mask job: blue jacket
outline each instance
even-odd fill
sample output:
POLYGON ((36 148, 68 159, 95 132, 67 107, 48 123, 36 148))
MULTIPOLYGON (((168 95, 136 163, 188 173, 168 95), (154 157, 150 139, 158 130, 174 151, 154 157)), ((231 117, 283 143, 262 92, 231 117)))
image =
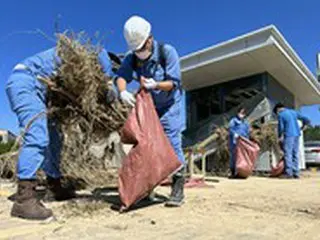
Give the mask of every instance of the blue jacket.
POLYGON ((117 76, 125 79, 127 83, 130 83, 136 76, 135 80, 139 82, 140 76, 143 76, 147 78, 153 78, 154 80, 159 82, 165 80, 172 80, 174 84, 175 88, 169 92, 158 90, 152 90, 151 92, 156 109, 159 115, 160 116, 171 109, 170 112, 180 112, 176 117, 175 121, 178 128, 185 129, 185 115, 183 103, 184 99, 184 93, 181 87, 181 81, 180 62, 178 54, 174 47, 168 44, 164 44, 164 53, 166 61, 165 68, 164 70, 160 63, 158 64, 160 59, 159 52, 159 43, 154 40, 152 56, 145 62, 134 70, 133 67, 135 63, 132 61, 136 58, 133 57, 134 52, 129 52, 124 59, 121 66, 117 72, 117 76), (177 110, 173 109, 176 108, 177 110))
POLYGON ((236 139, 235 134, 249 139, 250 129, 248 121, 244 120, 242 120, 237 116, 231 119, 229 123, 229 130, 230 142, 231 146, 234 146, 236 143, 236 139))
POLYGON ((300 127, 298 123, 298 119, 302 121, 304 125, 310 124, 310 120, 294 110, 285 108, 285 109, 278 114, 278 134, 280 138, 283 134, 285 138, 286 137, 294 137, 299 136, 301 135, 300 130, 301 132, 300 127))
MULTIPOLYGON (((56 52, 56 48, 55 47, 42 52, 41 52, 22 61, 21 64, 22 64, 28 67, 35 76, 39 75, 43 77, 49 77, 53 75, 57 66, 61 63, 61 61, 56 52)), ((110 77, 113 77, 113 75, 111 63, 108 55, 106 50, 102 49, 98 57, 103 70, 106 75, 110 77)))
MULTIPOLYGON (((19 63, 27 67, 27 71, 31 76, 35 77, 39 76, 44 77, 50 77, 54 75, 57 67, 61 63, 61 59, 57 56, 56 51, 55 47, 39 53, 33 56, 27 58, 19 63)), ((114 77, 114 73, 112 71, 112 65, 106 50, 102 49, 98 56, 103 71, 106 76, 110 77, 114 77)), ((34 87, 38 92, 38 94, 42 101, 45 102, 47 91, 47 87, 40 81, 35 81, 34 87)), ((16 87, 20 86, 21 88, 21 83, 18 82, 13 82, 13 78, 9 78, 7 85, 7 89, 11 86, 16 85, 16 87)), ((13 72, 17 71, 21 71, 14 68, 13 72)), ((22 84, 29 84, 27 83, 22 83, 22 84)))

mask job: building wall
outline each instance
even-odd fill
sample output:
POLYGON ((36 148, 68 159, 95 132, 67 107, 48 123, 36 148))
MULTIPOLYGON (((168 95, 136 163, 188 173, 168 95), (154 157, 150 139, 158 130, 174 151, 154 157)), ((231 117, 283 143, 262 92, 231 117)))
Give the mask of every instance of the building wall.
POLYGON ((9 131, 5 130, 0 130, 0 143, 8 143, 9 141, 13 141, 17 138, 9 131))
POLYGON ((191 145, 208 137, 215 127, 227 124, 231 117, 235 116, 238 106, 245 106, 249 111, 251 110, 265 99, 270 104, 265 104, 268 109, 263 109, 263 117, 259 120, 264 121, 272 120, 275 117, 272 113, 273 106, 278 102, 282 102, 289 107, 294 107, 295 103, 294 95, 290 92, 268 73, 261 73, 259 74, 218 84, 199 89, 188 91, 186 96, 187 106, 187 129, 184 133, 185 138, 184 143, 185 146, 191 145))
POLYGON ((0 143, 7 143, 8 141, 8 132, 6 131, 0 130, 0 143))
POLYGON ((227 112, 241 103, 241 100, 246 98, 245 93, 237 93, 237 91, 248 89, 254 89, 260 92, 264 91, 263 90, 263 74, 260 74, 248 77, 234 80, 219 84, 187 92, 187 103, 188 119, 187 124, 188 128, 192 128, 201 125, 212 118, 227 112))
POLYGON ((17 137, 9 131, 8 132, 8 141, 15 141, 17 137))
POLYGON ((188 128, 196 127, 212 117, 225 113, 237 105, 237 95, 234 94, 236 90, 247 89, 255 89, 265 95, 269 100, 272 107, 275 103, 280 102, 284 103, 287 107, 294 108, 295 106, 295 99, 294 95, 278 82, 274 77, 267 73, 262 73, 256 75, 244 78, 232 80, 225 83, 215 85, 187 92, 187 124, 188 128), (227 99, 232 99, 235 101, 230 101, 227 99))
POLYGON ((293 94, 284 87, 286 86, 281 85, 274 77, 269 74, 267 74, 268 78, 267 83, 267 97, 269 98, 272 103, 281 102, 286 106, 290 108, 295 108, 295 98, 293 94))
POLYGON ((235 115, 239 105, 247 107, 247 103, 254 101, 254 104, 258 104, 262 100, 263 84, 264 74, 258 74, 244 78, 237 79, 227 82, 187 92, 187 129, 184 133, 184 146, 188 146, 204 139, 218 126, 227 125, 229 120, 235 115))

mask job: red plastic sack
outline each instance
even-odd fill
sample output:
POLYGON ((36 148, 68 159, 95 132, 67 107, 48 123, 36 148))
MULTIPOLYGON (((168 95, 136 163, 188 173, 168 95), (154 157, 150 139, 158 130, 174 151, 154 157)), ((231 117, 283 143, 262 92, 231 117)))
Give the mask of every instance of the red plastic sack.
POLYGON ((236 169, 237 175, 241 177, 246 178, 252 174, 255 164, 255 162, 258 156, 260 150, 259 145, 245 138, 240 136, 237 141, 236 152, 236 169))
POLYGON ((281 159, 277 164, 276 166, 271 166, 271 172, 270 176, 273 177, 278 177, 283 174, 284 170, 284 159, 281 159))
POLYGON ((145 197, 151 192, 153 188, 159 184, 171 174, 175 172, 181 166, 180 162, 164 132, 157 114, 150 94, 143 90, 138 93, 136 100, 136 106, 130 114, 121 132, 121 139, 123 143, 130 144, 134 144, 134 146, 125 158, 119 171, 119 192, 121 201, 123 205, 122 210, 130 207, 131 205, 145 197))

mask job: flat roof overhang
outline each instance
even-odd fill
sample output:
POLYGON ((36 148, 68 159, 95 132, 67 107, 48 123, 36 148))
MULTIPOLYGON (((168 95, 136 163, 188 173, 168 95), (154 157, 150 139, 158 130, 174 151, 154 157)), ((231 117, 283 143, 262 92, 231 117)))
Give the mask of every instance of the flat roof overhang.
POLYGON ((182 78, 182 83, 186 90, 192 90, 224 82, 260 73, 267 72, 273 76, 278 82, 295 95, 296 100, 302 105, 320 104, 320 85, 316 78, 306 66, 275 26, 272 25, 244 35, 211 47, 192 53, 181 58, 182 78))

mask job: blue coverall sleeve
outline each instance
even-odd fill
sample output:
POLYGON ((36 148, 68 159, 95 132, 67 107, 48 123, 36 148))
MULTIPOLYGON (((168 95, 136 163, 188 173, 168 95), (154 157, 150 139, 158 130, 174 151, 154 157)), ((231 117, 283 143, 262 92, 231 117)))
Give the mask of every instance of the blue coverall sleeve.
POLYGON ((130 83, 133 79, 133 73, 132 58, 132 54, 128 54, 124 59, 121 65, 116 74, 116 78, 120 77, 125 79, 127 83, 130 83))
POLYGON ((106 50, 104 49, 102 49, 98 56, 100 64, 101 64, 102 68, 103 71, 106 76, 112 78, 114 77, 114 74, 112 70, 112 65, 108 54, 106 50))
POLYGON ((235 133, 234 129, 236 125, 236 123, 235 118, 232 118, 229 122, 229 130, 230 142, 231 146, 235 145, 236 143, 235 133))
POLYGON ((284 121, 282 116, 280 114, 278 117, 278 136, 281 137, 283 133, 284 129, 284 121))
POLYGON ((235 125, 236 127, 236 122, 234 118, 232 118, 229 122, 229 131, 232 136, 235 132, 234 131, 235 125))
POLYGON ((306 117, 302 115, 298 112, 296 112, 297 116, 297 120, 298 119, 302 121, 304 126, 306 125, 310 125, 310 120, 306 117))
POLYGON ((235 126, 235 122, 234 119, 231 119, 229 122, 229 130, 230 130, 235 126))
POLYGON ((165 45, 164 48, 165 53, 166 57, 166 79, 164 80, 169 80, 173 81, 175 87, 181 88, 181 78, 180 63, 179 56, 176 50, 173 46, 169 45, 165 45))

